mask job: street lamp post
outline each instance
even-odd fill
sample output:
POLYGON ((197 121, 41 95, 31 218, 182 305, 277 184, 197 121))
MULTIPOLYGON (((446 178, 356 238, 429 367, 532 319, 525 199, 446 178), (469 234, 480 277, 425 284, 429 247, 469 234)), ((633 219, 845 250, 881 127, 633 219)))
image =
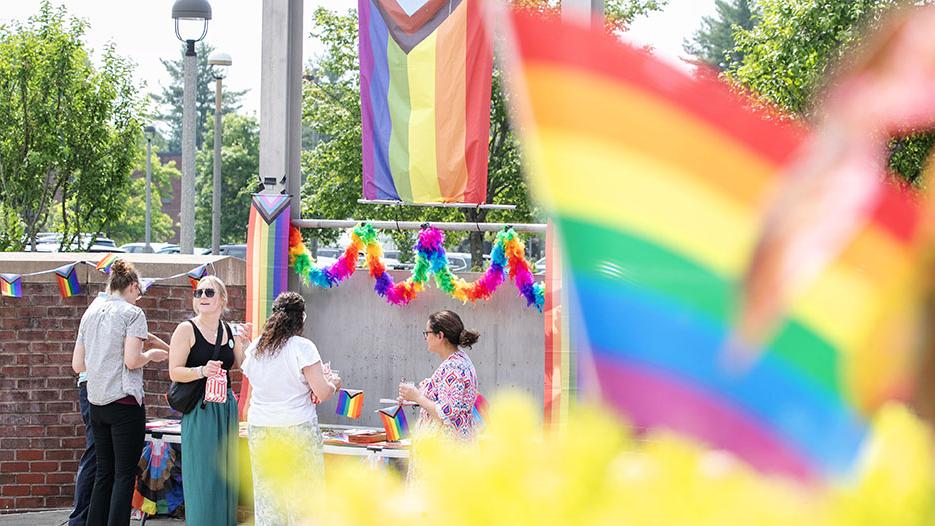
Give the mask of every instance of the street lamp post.
POLYGON ((172 17, 175 21, 175 30, 177 38, 187 44, 184 60, 183 114, 182 133, 182 174, 180 228, 180 253, 192 255, 194 246, 195 216, 195 130, 196 123, 195 108, 195 95, 197 79, 197 60, 195 44, 207 35, 208 22, 212 15, 211 6, 207 0, 176 0, 172 9, 172 17))
POLYGON ((144 131, 147 147, 146 172, 146 179, 145 202, 146 206, 145 229, 145 253, 153 253, 151 245, 151 195, 152 173, 151 152, 152 154, 152 143, 155 133, 155 128, 152 126, 145 126, 144 131))
POLYGON ((208 64, 213 67, 216 84, 215 105, 214 148, 213 171, 212 230, 212 254, 219 255, 220 245, 220 215, 222 186, 221 171, 222 125, 222 81, 226 76, 228 67, 233 63, 229 54, 216 51, 209 56, 208 64))

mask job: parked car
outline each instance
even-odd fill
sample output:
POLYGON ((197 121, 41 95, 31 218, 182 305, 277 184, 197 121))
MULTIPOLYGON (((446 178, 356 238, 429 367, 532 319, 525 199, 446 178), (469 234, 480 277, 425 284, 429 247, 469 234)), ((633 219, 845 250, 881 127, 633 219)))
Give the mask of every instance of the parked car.
POLYGON ((238 258, 246 261, 247 248, 247 244, 230 244, 228 245, 222 245, 219 247, 221 255, 225 255, 238 258))
MULTIPOLYGON (((180 245, 170 245, 162 249, 157 252, 159 254, 180 254, 180 245)), ((193 247, 193 253, 197 255, 210 255, 212 249, 207 249, 199 247, 193 247)))
POLYGON ((543 257, 536 261, 534 265, 535 265, 534 274, 546 274, 546 258, 543 257))
POLYGON ((472 262, 472 256, 468 253, 449 252, 446 254, 449 263, 449 267, 452 272, 465 272, 471 270, 472 262))
MULTIPOLYGON (((81 234, 76 242, 73 242, 62 249, 63 234, 57 233, 40 233, 37 238, 36 252, 45 252, 49 253, 58 252, 93 252, 97 253, 108 252, 122 253, 125 250, 118 248, 113 240, 103 237, 96 237, 89 234, 81 234)), ((29 251, 33 250, 31 244, 27 242, 24 250, 29 251)))
POLYGON ((146 251, 146 243, 128 243, 120 246, 121 249, 128 253, 158 253, 162 249, 173 245, 167 243, 150 243, 151 251, 146 251))

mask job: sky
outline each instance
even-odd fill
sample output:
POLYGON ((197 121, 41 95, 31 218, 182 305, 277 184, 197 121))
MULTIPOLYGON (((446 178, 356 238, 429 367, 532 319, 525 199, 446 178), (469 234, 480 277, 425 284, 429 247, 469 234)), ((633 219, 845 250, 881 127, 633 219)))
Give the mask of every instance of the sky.
MULTIPOLYGON (((145 83, 146 92, 159 92, 170 80, 159 58, 178 59, 181 54, 180 42, 175 37, 171 9, 174 0, 66 0, 65 4, 70 14, 84 19, 90 23, 86 41, 93 50, 101 50, 107 42, 113 42, 119 54, 135 62, 139 84, 145 83)), ((249 92, 244 96, 242 110, 247 113, 259 114, 260 85, 261 0, 211 0, 213 15, 205 41, 217 49, 231 54, 233 62, 224 85, 249 92)), ((658 55, 677 63, 683 54, 681 41, 693 33, 700 23, 701 17, 714 11, 714 0, 669 0, 669 5, 662 11, 636 21, 626 37, 638 43, 651 46, 658 55)), ((304 0, 306 39, 303 47, 304 63, 321 52, 322 46, 308 35, 311 28, 310 15, 319 6, 342 11, 356 8, 358 0, 304 0)), ((40 0, 5 0, 0 15, 0 24, 13 20, 24 20, 39 10, 40 0)), ((52 0, 57 5, 64 0, 52 0)))

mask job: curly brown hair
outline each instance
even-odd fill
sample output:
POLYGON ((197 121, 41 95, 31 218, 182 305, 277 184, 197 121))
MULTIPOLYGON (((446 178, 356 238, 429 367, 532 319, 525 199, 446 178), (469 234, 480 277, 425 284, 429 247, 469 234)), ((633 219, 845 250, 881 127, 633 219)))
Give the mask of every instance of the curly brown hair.
POLYGON ((283 292, 274 301, 271 315, 267 321, 262 334, 257 344, 255 355, 259 357, 266 356, 274 357, 291 337, 302 334, 304 325, 305 300, 300 294, 293 292, 283 292))
POLYGON ((115 293, 123 292, 128 287, 135 283, 139 283, 139 276, 133 264, 122 259, 117 259, 112 265, 108 281, 108 288, 110 292, 115 293))

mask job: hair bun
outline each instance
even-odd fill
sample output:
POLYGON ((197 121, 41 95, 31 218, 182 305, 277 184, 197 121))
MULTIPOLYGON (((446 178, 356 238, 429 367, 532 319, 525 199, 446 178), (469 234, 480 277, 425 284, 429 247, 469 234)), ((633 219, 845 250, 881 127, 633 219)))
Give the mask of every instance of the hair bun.
POLYGON ((459 347, 471 348, 479 339, 479 333, 475 331, 465 329, 461 331, 459 339, 459 347))
POLYGON ((118 258, 113 264, 111 268, 111 272, 116 274, 120 276, 124 276, 128 275, 131 270, 129 263, 122 259, 118 258))

